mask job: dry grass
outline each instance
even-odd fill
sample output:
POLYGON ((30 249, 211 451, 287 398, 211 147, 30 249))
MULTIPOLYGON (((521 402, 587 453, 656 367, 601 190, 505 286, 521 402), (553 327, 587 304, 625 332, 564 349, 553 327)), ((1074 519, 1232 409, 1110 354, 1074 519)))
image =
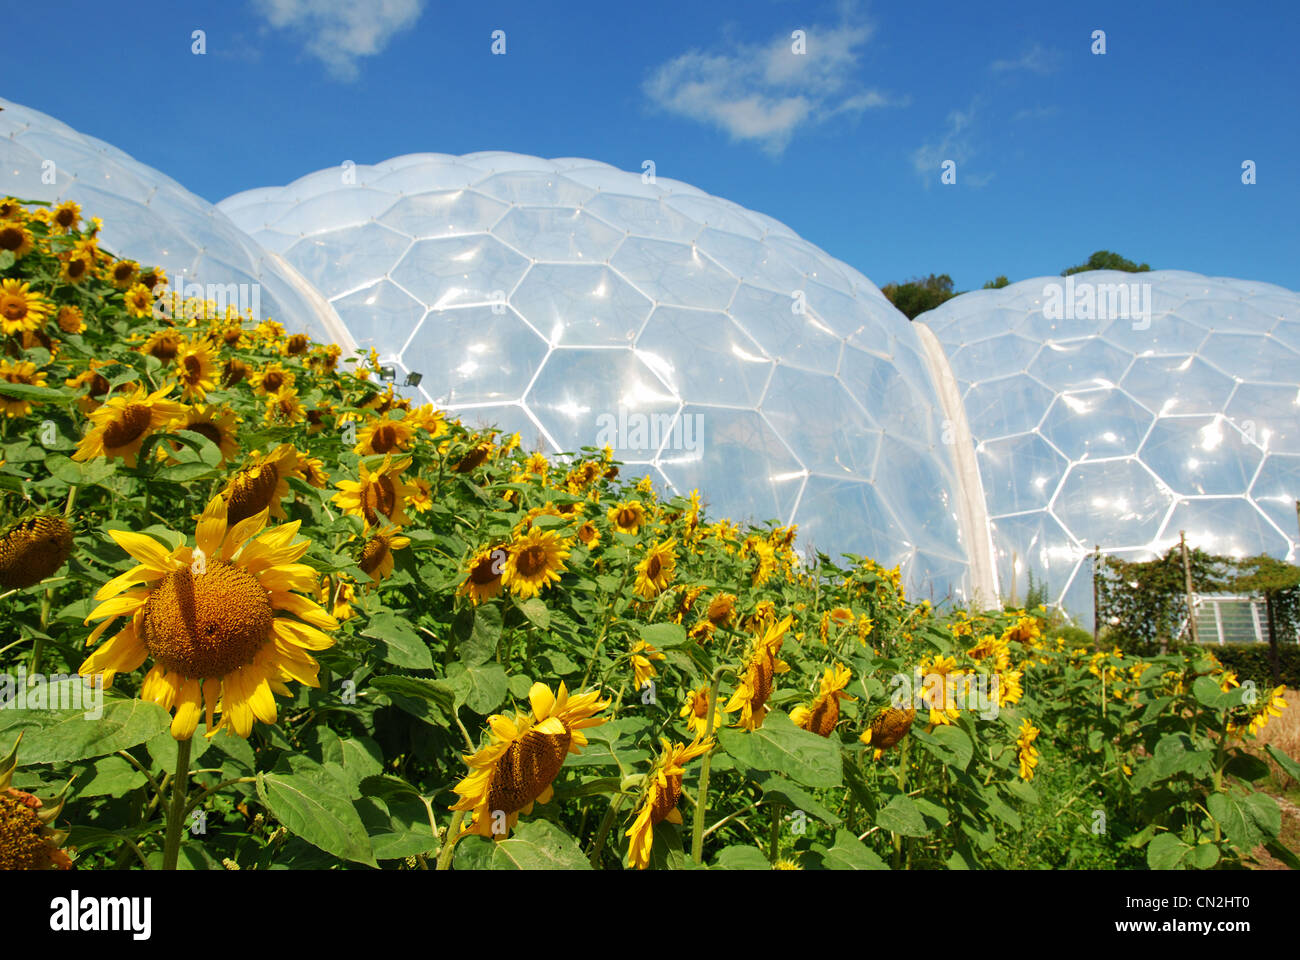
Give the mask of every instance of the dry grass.
POLYGON ((1269 764, 1273 781, 1283 793, 1300 788, 1300 782, 1286 773, 1281 768, 1265 751, 1265 746, 1270 744, 1300 763, 1300 691, 1289 689, 1284 692, 1284 698, 1288 704, 1281 717, 1271 718, 1269 723, 1258 735, 1253 745, 1257 754, 1269 764))

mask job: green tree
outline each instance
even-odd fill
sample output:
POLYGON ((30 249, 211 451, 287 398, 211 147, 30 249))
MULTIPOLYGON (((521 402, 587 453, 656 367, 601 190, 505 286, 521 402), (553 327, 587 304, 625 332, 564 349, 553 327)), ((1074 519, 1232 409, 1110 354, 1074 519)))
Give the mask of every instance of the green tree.
POLYGON ((938 306, 955 295, 952 278, 946 274, 938 275, 932 274, 925 278, 915 278, 903 284, 890 283, 881 288, 883 294, 903 313, 911 319, 938 306))
POLYGON ((1087 261, 1083 264, 1068 268, 1061 273, 1062 276, 1093 270, 1115 270, 1127 272, 1147 272, 1152 268, 1146 263, 1139 265, 1114 252, 1101 250, 1093 253, 1087 261))
POLYGON ((989 281, 984 284, 982 289, 999 289, 1009 285, 1009 279, 1004 275, 999 275, 996 279, 989 281))

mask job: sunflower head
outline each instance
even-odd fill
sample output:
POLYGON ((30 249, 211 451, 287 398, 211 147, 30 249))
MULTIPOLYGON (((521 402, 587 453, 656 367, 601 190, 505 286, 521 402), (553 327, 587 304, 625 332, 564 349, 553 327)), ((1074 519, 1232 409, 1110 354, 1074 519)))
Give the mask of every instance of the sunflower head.
POLYGON ((0 332, 7 335, 37 330, 43 325, 53 309, 53 305, 43 294, 31 290, 29 283, 13 279, 0 280, 0 332))
POLYGON ((263 510, 269 510, 271 515, 280 519, 287 519, 281 500, 289 494, 288 478, 297 470, 298 454, 293 445, 285 443, 266 455, 252 454, 245 466, 230 479, 220 496, 227 502, 229 522, 236 523, 257 515, 263 510))
POLYGON ((391 452, 385 455, 381 465, 372 471, 364 461, 360 464, 360 481, 343 480, 335 483, 341 492, 334 496, 333 502, 346 512, 363 518, 365 532, 380 523, 381 516, 401 527, 411 522, 405 512, 405 506, 416 488, 402 478, 402 474, 412 461, 410 457, 394 462, 391 452))
POLYGON ((556 531, 534 528, 511 542, 502 572, 502 584, 523 600, 538 595, 540 591, 560 581, 561 574, 565 569, 564 560, 569 557, 572 540, 564 539, 556 531))
POLYGON ((93 645, 120 616, 128 617, 125 625, 81 664, 81 676, 100 676, 108 687, 116 673, 134 671, 150 657, 155 663, 141 686, 141 696, 175 712, 171 730, 175 739, 190 739, 204 713, 208 737, 223 728, 246 739, 255 720, 274 724, 277 712, 273 694, 289 694, 289 680, 316 687, 318 667, 309 652, 327 649, 335 641, 323 631, 336 629, 339 623, 305 595, 315 594, 318 578, 315 569, 297 562, 311 546, 308 541, 294 543, 300 524, 288 523, 263 533, 268 510, 230 526, 226 499, 214 496, 198 521, 194 547, 182 546, 169 550, 148 536, 112 529, 109 535, 139 563, 101 588, 95 596, 100 603, 85 621, 101 620, 87 642, 93 645), (220 725, 213 725, 215 710, 222 712, 220 725))
POLYGON ((775 675, 789 671, 789 666, 778 656, 786 634, 792 622, 792 616, 788 615, 782 620, 770 626, 762 636, 756 638, 752 644, 741 679, 723 712, 741 711, 737 725, 749 730, 754 730, 761 726, 768 709, 766 703, 774 687, 775 675))
POLYGON ((851 672, 842 664, 837 663, 826 669, 821 680, 819 693, 811 705, 798 707, 791 714, 791 720, 797 726, 823 737, 829 737, 839 720, 840 712, 839 700, 846 698, 854 699, 843 691, 851 679, 851 672))
POLYGON ((66 562, 74 548, 72 528, 64 518, 51 515, 39 515, 16 521, 0 537, 0 587, 7 589, 20 589, 32 586, 51 576, 66 562))
POLYGON ((880 711, 860 738, 863 743, 873 747, 876 759, 880 758, 885 750, 892 748, 907 734, 916 716, 915 706, 905 710, 891 706, 880 711))
POLYGON ((644 558, 635 567, 637 575, 634 588, 637 595, 645 599, 653 599, 665 590, 674 577, 676 570, 676 538, 658 542, 649 548, 644 558))
POLYGON ((62 795, 49 806, 31 794, 10 787, 23 732, 19 732, 18 738, 8 755, 0 759, 0 871, 70 869, 73 863, 61 848, 67 837, 67 832, 53 829, 51 825, 61 813, 64 801, 62 795))
POLYGON ((562 681, 557 695, 541 682, 534 683, 529 691, 530 711, 516 714, 513 719, 497 714, 488 718, 490 740, 487 746, 464 758, 470 772, 453 788, 460 798, 451 810, 472 811, 472 821, 465 831, 504 840, 521 815, 530 813, 535 802, 549 802, 553 794, 552 783, 569 753, 577 753, 588 743, 583 731, 606 721, 594 715, 607 707, 610 701, 601 701, 596 690, 571 697, 562 681))
POLYGON ((697 740, 688 745, 671 743, 667 738, 661 738, 661 751, 645 781, 645 788, 632 825, 624 835, 629 836, 628 866, 643 869, 648 866, 653 845, 653 828, 665 820, 680 825, 683 820, 677 806, 681 796, 686 764, 710 750, 715 744, 711 738, 704 741, 697 740))
POLYGON ((393 525, 387 525, 376 531, 364 542, 357 565, 375 582, 381 581, 392 574, 395 564, 394 552, 410 545, 410 538, 400 535, 400 529, 393 525))
POLYGON ((469 597, 472 603, 476 605, 500 595, 503 585, 503 575, 509 550, 502 546, 483 548, 471 557, 466 567, 466 577, 457 590, 457 595, 469 597))

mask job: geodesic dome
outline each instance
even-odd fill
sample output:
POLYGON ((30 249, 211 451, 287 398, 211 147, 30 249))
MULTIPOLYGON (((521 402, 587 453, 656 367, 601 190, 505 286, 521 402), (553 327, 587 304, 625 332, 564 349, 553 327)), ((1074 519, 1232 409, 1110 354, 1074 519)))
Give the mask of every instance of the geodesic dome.
POLYGON ((104 248, 147 266, 163 266, 174 291, 180 281, 218 290, 217 296, 239 305, 256 303, 262 317, 273 317, 290 329, 309 333, 319 340, 334 341, 340 333, 321 297, 293 271, 250 239, 211 204, 184 189, 172 179, 98 139, 82 134, 45 114, 0 98, 0 194, 28 200, 79 202, 86 217, 99 216, 104 222, 102 241, 104 248))
POLYGON ((1104 271, 1024 280, 1005 288, 966 293, 917 318, 940 339, 963 400, 985 495, 1001 591, 1009 595, 1013 575, 1023 598, 1028 570, 1047 583, 1052 597, 1077 614, 1092 612, 1091 574, 1087 556, 1096 548, 1135 560, 1163 553, 1185 530, 1189 544, 1215 553, 1242 556, 1265 553, 1295 561, 1299 544, 1295 500, 1300 497, 1300 296, 1280 286, 1167 270, 1135 274, 1104 271))
POLYGON ((217 205, 236 223, 291 264, 327 297, 359 347, 373 346, 404 375, 420 372, 419 393, 469 422, 494 423, 554 452, 604 445, 680 493, 699 487, 715 515, 799 523, 801 542, 836 556, 842 551, 869 555, 888 566, 899 562, 912 589, 969 597, 967 534, 950 449, 942 443, 943 422, 925 352, 915 330, 868 279, 773 220, 679 182, 644 177, 589 160, 539 158, 494 152, 464 155, 412 154, 372 166, 345 165, 311 174, 285 187, 245 191, 217 205))

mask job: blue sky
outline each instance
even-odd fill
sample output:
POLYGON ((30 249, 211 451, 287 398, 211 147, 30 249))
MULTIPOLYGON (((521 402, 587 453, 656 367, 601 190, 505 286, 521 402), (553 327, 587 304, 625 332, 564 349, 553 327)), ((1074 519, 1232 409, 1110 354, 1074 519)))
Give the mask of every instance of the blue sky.
POLYGON ((1015 279, 1056 273, 1102 247, 1162 267, 1262 280, 1300 290, 1300 65, 1300 21, 1291 2, 1093 4, 995 3, 676 3, 438 3, 431 0, 234 0, 230 2, 157 2, 62 5, 54 30, 49 7, 11 2, 4 15, 9 36, 0 94, 112 143, 214 202, 242 189, 277 184, 346 160, 367 164, 409 152, 463 153, 496 148, 539 155, 591 157, 634 171, 650 158, 658 171, 772 216, 882 284, 934 271, 952 274, 958 289, 976 287, 1000 273, 1015 279), (942 160, 956 162, 957 184, 940 184, 942 160), (491 33, 505 30, 506 55, 491 54, 491 33), (191 53, 194 29, 206 31, 206 55, 191 53), (806 54, 791 53, 794 30, 806 31, 806 54), (1240 182, 1245 160, 1256 163, 1256 185, 1240 182), (1097 29, 1105 30, 1106 54, 1089 51, 1097 29))

